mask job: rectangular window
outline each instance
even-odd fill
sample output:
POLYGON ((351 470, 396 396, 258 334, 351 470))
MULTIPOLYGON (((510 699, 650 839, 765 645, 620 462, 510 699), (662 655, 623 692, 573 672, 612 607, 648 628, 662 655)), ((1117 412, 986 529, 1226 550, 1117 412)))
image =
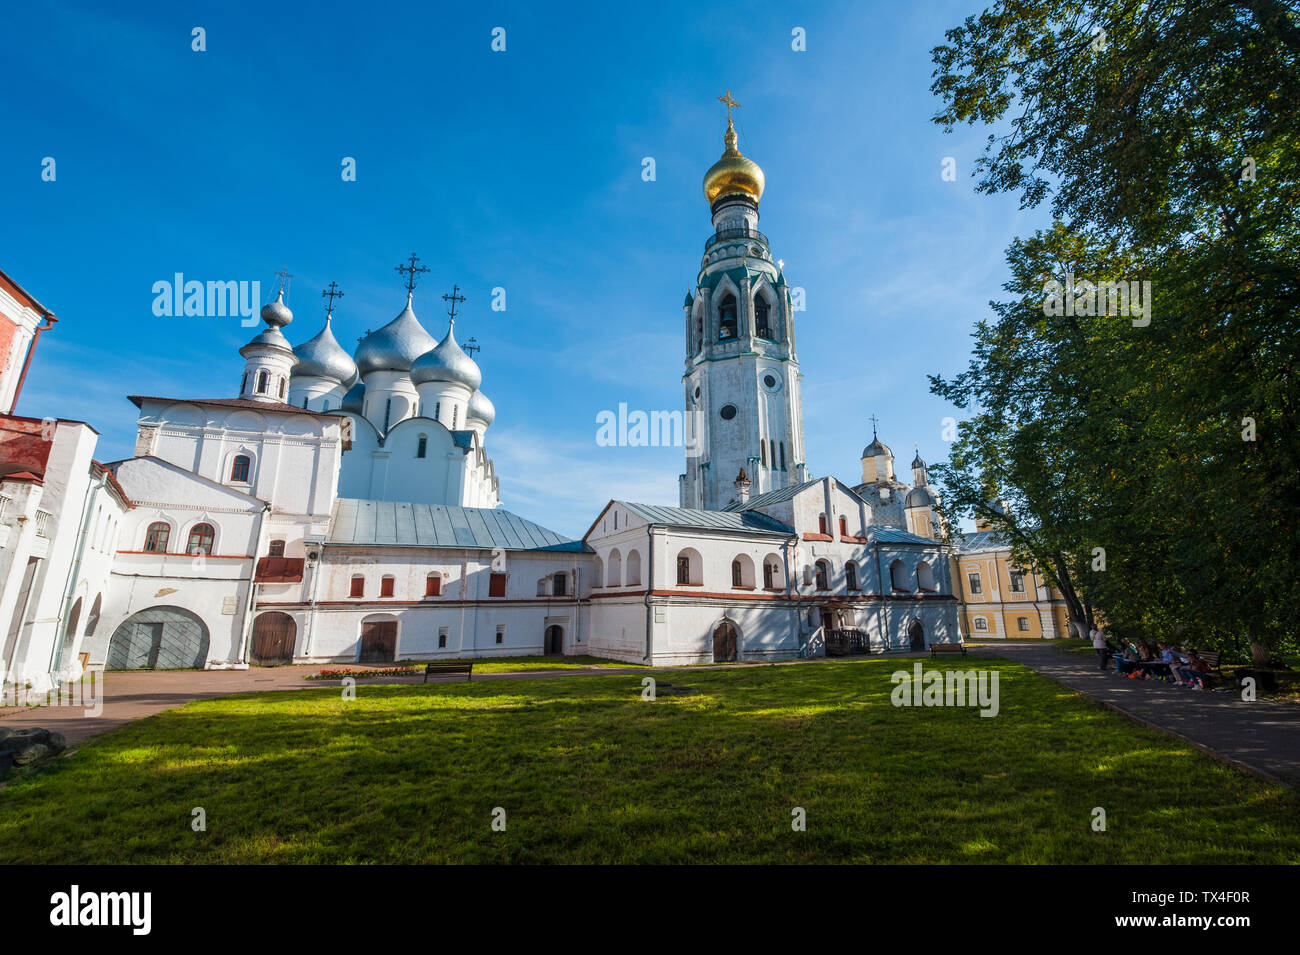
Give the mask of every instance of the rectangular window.
POLYGON ((689 575, 690 569, 689 562, 689 558, 685 556, 679 556, 677 559, 677 585, 683 585, 690 584, 689 575))
POLYGON ((979 572, 970 572, 968 575, 970 593, 975 595, 982 594, 982 585, 979 572))
POLYGON ((281 540, 274 540, 270 542, 269 549, 269 556, 274 557, 283 557, 285 550, 285 541, 281 540))
POLYGON ((1022 632, 1027 632, 1029 629, 1029 619, 1023 616, 1018 618, 1018 630, 1022 632))
POLYGON ((827 535, 828 529, 826 514, 822 514, 818 516, 819 528, 819 533, 823 535, 827 535))
POLYGON ((503 573, 491 573, 490 579, 489 592, 489 597, 504 597, 506 594, 506 588, 507 574, 503 573))
POLYGON ((1012 570, 1009 575, 1010 577, 1010 584, 1012 592, 1017 593, 1025 593, 1024 576, 1024 572, 1019 570, 1012 570))
POLYGON ((351 579, 350 596, 356 598, 364 596, 364 577, 360 576, 355 576, 351 579))
POLYGON ((417 458, 426 458, 427 442, 427 437, 423 435, 418 436, 417 449, 417 458))
POLYGON ((505 633, 505 625, 498 625, 496 631, 496 644, 503 644, 505 633))
POLYGON ((426 579, 426 587, 425 596, 440 596, 441 592, 441 577, 437 574, 429 574, 426 579))
POLYGON ((567 575, 563 573, 555 573, 553 581, 553 596, 567 596, 567 575))
POLYGON ((390 597, 394 596, 395 578, 391 576, 384 576, 381 580, 381 588, 380 597, 390 597))
POLYGON ((773 589, 774 586, 773 581, 773 565, 769 563, 764 563, 764 587, 767 589, 773 589))
POLYGON ((839 518, 840 531, 841 537, 848 537, 847 519, 844 515, 839 518))

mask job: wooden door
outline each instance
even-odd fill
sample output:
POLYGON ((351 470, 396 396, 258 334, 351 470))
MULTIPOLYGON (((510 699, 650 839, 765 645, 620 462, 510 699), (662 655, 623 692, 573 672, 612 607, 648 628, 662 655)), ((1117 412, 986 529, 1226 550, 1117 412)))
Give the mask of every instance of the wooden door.
POLYGON ((925 650, 925 644, 923 628, 919 620, 914 620, 911 624, 909 630, 910 650, 914 652, 925 650))
POLYGON ((267 612, 259 615, 255 620, 252 644, 251 660, 255 665, 268 666, 283 665, 292 662, 296 636, 296 624, 289 615, 278 612, 267 612))
POLYGON ((553 625, 548 627, 545 633, 545 653, 550 654, 563 654, 563 633, 562 628, 557 625, 553 625))
POLYGON ((724 622, 715 629, 713 636, 713 654, 714 662, 735 661, 737 654, 737 636, 734 626, 729 623, 724 622))
POLYGON ((393 662, 395 658, 397 627, 396 621, 381 621, 363 624, 359 657, 357 662, 393 662))

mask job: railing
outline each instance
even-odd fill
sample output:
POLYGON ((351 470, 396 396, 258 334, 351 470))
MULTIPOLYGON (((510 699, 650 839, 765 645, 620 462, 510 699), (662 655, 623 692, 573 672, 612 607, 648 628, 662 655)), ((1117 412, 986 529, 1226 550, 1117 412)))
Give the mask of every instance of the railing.
POLYGON ((721 229, 716 232, 706 242, 705 247, 706 251, 718 242, 737 239, 757 240, 766 246, 770 246, 767 236, 760 231, 742 227, 738 228, 721 229))
POLYGON ((36 512, 36 532, 36 537, 49 538, 49 526, 52 520, 53 516, 51 512, 38 509, 36 512))
POLYGON ((870 652, 869 640, 860 630, 854 629, 841 629, 826 631, 826 652, 828 656, 842 656, 850 654, 866 654, 870 652))

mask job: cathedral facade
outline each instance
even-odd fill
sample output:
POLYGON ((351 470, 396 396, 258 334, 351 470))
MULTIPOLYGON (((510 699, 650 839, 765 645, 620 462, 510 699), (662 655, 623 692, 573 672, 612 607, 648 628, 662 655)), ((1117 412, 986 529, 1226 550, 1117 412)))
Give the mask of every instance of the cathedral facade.
MULTIPOLYGON (((959 639, 958 601, 924 461, 914 459, 910 486, 896 479, 892 451, 874 436, 861 455, 862 483, 812 476, 805 460, 794 304, 780 264, 757 225, 765 182, 761 167, 742 155, 729 117, 722 156, 703 179, 713 228, 684 307, 684 407, 693 428, 676 506, 610 500, 580 540, 569 539, 500 506, 499 482, 486 444, 496 411, 482 391, 482 371, 455 339, 456 289, 442 338, 432 336, 416 315, 417 257, 405 265, 405 303, 392 321, 365 336, 350 355, 332 334, 335 286, 320 331, 295 347, 285 335, 294 317, 280 293, 262 309, 263 329, 240 350, 244 368, 234 395, 210 399, 132 396, 140 415, 133 457, 102 465, 90 459, 91 438, 65 422, 72 455, 0 473, 0 500, 16 498, 22 481, 65 486, 70 468, 77 486, 98 487, 98 515, 86 516, 73 501, 43 553, 76 554, 81 526, 91 520, 98 551, 67 558, 68 591, 33 600, 34 583, 4 593, 6 673, 36 686, 76 676, 83 667, 228 667, 295 662, 365 662, 550 653, 583 654, 653 665, 804 657, 860 651, 916 650, 959 639)), ((13 581, 34 557, 26 551, 0 563, 13 581)))

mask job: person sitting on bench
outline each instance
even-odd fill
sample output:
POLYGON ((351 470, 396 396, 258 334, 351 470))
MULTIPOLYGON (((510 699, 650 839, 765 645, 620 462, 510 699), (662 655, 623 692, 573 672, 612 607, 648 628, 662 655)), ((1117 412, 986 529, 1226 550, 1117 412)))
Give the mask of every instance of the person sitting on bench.
POLYGON ((1126 675, 1136 670, 1140 657, 1137 650, 1129 639, 1126 637, 1121 639, 1121 650, 1115 657, 1116 673, 1126 675))

